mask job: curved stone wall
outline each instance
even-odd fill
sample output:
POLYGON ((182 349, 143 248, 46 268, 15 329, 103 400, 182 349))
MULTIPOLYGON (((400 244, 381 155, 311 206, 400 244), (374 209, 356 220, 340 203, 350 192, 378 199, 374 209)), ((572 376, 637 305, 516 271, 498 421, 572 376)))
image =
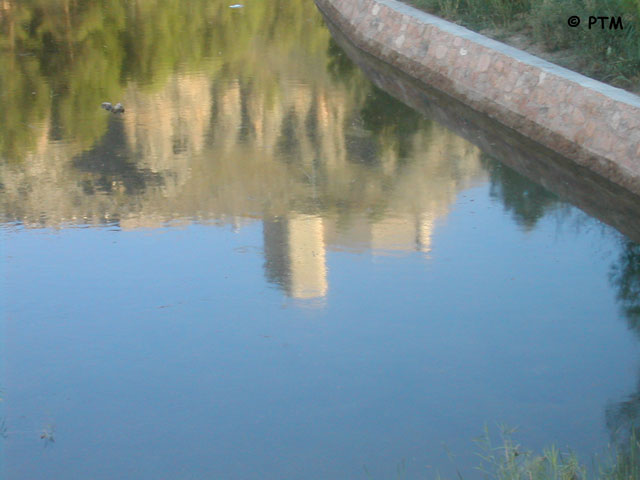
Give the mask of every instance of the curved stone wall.
POLYGON ((466 29, 393 0, 314 0, 321 12, 357 46, 429 85, 438 89, 542 144, 636 193, 640 193, 640 97, 581 75, 466 29))

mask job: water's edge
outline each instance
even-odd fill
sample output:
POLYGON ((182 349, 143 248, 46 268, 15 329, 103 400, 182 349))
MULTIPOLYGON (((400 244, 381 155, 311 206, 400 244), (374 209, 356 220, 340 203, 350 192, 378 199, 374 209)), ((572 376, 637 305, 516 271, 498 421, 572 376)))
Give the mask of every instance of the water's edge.
POLYGON ((590 170, 576 164, 567 158, 472 109, 463 103, 434 88, 429 87, 386 63, 358 48, 329 18, 325 16, 326 23, 334 39, 347 55, 367 76, 375 85, 427 117, 434 120, 478 147, 486 153, 555 194, 616 229, 636 242, 640 242, 640 197, 590 170))
POLYGON ((320 11, 356 46, 424 83, 441 91, 575 162, 631 191, 640 194, 640 112, 640 97, 575 73, 394 0, 314 0, 320 11))

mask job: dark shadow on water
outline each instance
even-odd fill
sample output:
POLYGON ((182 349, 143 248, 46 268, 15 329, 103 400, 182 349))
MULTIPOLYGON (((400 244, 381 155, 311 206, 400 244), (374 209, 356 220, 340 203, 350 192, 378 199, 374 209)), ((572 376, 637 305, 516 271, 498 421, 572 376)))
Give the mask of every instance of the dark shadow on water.
MULTIPOLYGON (((400 160, 405 159, 412 153, 413 147, 411 143, 412 136, 417 130, 423 126, 421 120, 422 116, 414 110, 408 107, 391 96, 379 88, 374 87, 366 100, 361 112, 365 128, 373 133, 378 134, 385 130, 390 133, 397 139, 396 146, 397 153, 400 160)), ((430 121, 427 125, 431 125, 430 121)))
POLYGON ((490 196, 500 200, 506 212, 511 213, 516 223, 528 230, 532 230, 541 218, 558 206, 560 199, 554 194, 540 185, 533 182, 513 169, 483 153, 480 158, 489 175, 491 184, 490 191, 490 196))
POLYGON ((343 81, 354 75, 357 71, 355 65, 336 41, 332 38, 330 38, 327 54, 329 60, 327 64, 327 69, 335 81, 343 81))
MULTIPOLYGON (((375 85, 428 119, 436 121, 481 149, 492 180, 492 193, 505 199, 505 205, 525 227, 533 225, 544 211, 553 207, 554 197, 572 203, 590 215, 613 227, 636 242, 640 241, 640 198, 626 190, 508 128, 439 91, 425 85, 359 49, 352 44, 330 20, 324 19, 336 43, 375 85), (537 185, 527 187, 525 179, 516 181, 505 165, 537 185), (499 161, 502 165, 492 164, 489 157, 499 161)), ((350 71, 343 66, 344 60, 334 46, 329 49, 333 59, 331 65, 341 65, 337 71, 350 71)))
POLYGON ((617 291, 617 299, 628 324, 629 329, 635 332, 640 340, 640 245, 628 240, 624 240, 622 250, 617 263, 613 265, 610 274, 610 281, 617 291))
MULTIPOLYGON (((613 227, 627 237, 620 237, 621 251, 617 260, 611 267, 609 279, 616 292, 617 301, 629 328, 640 339, 640 243, 640 198, 626 190, 498 123, 440 92, 422 84, 362 51, 350 43, 329 20, 325 20, 337 44, 346 52, 344 56, 334 47, 329 50, 335 60, 332 65, 334 69, 351 74, 344 61, 345 55, 352 59, 375 85, 429 119, 436 121, 480 148, 483 165, 490 177, 490 195, 499 200, 519 225, 526 229, 533 229, 539 220, 566 201, 613 227)), ((621 400, 612 402, 606 407, 605 420, 616 458, 612 467, 619 478, 632 478, 624 475, 638 464, 634 457, 640 450, 640 378, 636 390, 621 400)), ((374 118, 369 125, 375 129, 378 119, 374 118)))
POLYGON ((287 295, 290 291, 290 260, 288 248, 288 236, 286 220, 274 218, 265 218, 263 221, 263 233, 264 255, 265 261, 264 265, 265 275, 269 282, 280 287, 287 295))
MULTIPOLYGON (((605 419, 611 442, 615 449, 618 457, 616 467, 626 478, 628 471, 623 470, 637 467, 636 455, 640 446, 637 442, 640 437, 640 376, 635 391, 620 400, 608 404, 605 411, 605 419)), ((609 279, 617 294, 617 300, 623 316, 626 320, 629 330, 633 332, 640 341, 640 245, 627 239, 622 239, 622 248, 616 263, 612 265, 610 272, 609 279)))
POLYGON ((82 153, 73 159, 73 166, 81 172, 86 172, 90 176, 83 181, 83 189, 85 193, 92 194, 97 192, 106 193, 111 193, 117 188, 123 187, 125 194, 132 195, 141 193, 149 186, 158 186, 164 184, 162 175, 152 172, 147 169, 138 168, 135 163, 135 155, 127 146, 123 125, 120 118, 115 117, 110 120, 106 134, 95 145, 91 150, 82 153))

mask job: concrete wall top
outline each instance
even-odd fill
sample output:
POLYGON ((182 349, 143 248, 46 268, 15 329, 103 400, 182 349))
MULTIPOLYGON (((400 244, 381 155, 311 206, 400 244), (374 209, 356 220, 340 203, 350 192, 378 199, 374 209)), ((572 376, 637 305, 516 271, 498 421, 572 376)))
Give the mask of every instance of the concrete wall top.
POLYGON ((521 50, 484 36, 459 25, 447 21, 398 1, 394 0, 376 0, 381 4, 391 7, 406 15, 412 16, 423 23, 433 25, 444 31, 469 40, 486 47, 514 58, 529 65, 534 66, 548 73, 564 77, 571 81, 609 96, 614 99, 640 108, 640 97, 627 91, 614 87, 552 63, 521 50))

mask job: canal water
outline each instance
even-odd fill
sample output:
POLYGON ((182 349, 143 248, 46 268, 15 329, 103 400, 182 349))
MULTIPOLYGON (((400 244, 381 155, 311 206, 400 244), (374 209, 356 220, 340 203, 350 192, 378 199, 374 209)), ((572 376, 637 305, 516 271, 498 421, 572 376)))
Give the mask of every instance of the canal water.
MULTIPOLYGON (((246 0, 236 9, 229 0, 5 0, 0 2, 0 153, 1 336, 0 417, 3 479, 372 479, 480 476, 477 438, 487 429, 498 445, 501 424, 519 428, 513 438, 527 450, 552 445, 577 452, 587 464, 611 444, 623 447, 640 411, 640 248, 628 234, 639 220, 630 208, 609 217, 597 192, 579 196, 580 180, 543 173, 533 182, 509 162, 516 154, 497 160, 494 141, 487 141, 472 114, 455 114, 463 126, 458 131, 440 117, 410 108, 374 85, 333 38, 312 0, 246 0), (99 107, 103 102, 122 103, 126 112, 117 115, 99 107)), ((428 100, 433 113, 442 105, 428 100)))

